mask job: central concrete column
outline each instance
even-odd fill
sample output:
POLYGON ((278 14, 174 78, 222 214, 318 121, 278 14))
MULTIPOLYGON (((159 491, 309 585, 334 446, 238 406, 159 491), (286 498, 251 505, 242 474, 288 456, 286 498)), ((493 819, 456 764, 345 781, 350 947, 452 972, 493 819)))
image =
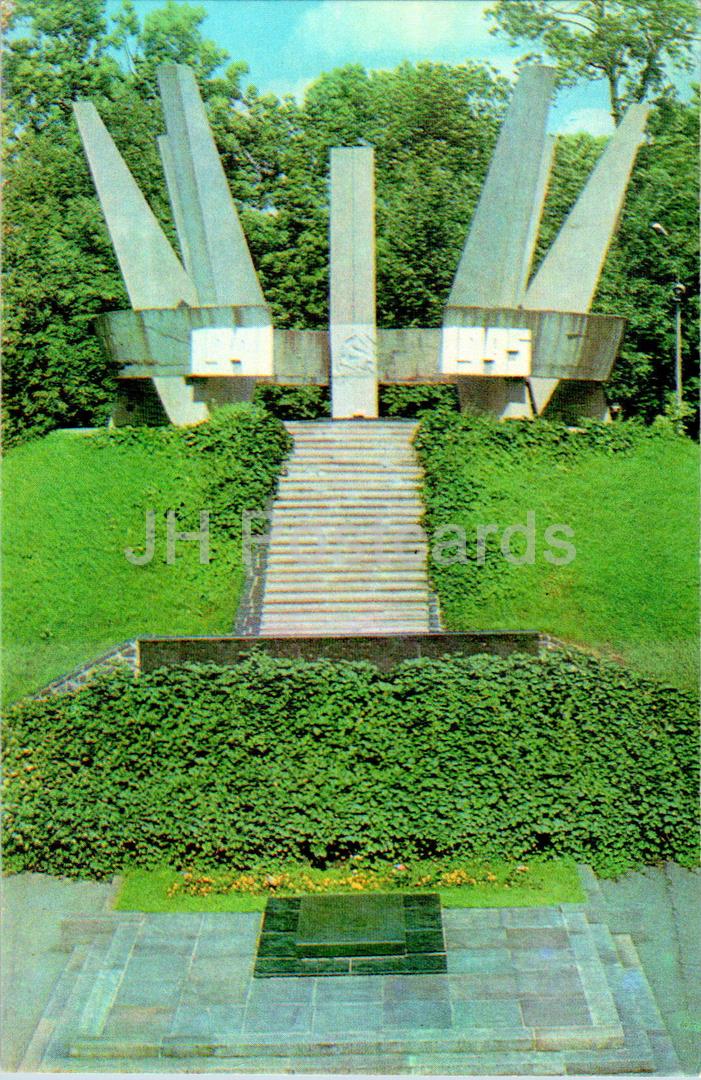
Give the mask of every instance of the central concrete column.
POLYGON ((372 147, 331 148, 330 249, 330 314, 332 418, 378 417, 378 405, 375 296, 374 154, 372 147))

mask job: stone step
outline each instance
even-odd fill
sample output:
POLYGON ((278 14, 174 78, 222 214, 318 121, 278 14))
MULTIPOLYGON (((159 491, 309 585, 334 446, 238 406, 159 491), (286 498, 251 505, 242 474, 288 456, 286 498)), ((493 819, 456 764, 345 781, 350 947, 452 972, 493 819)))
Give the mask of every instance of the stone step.
POLYGON ((402 452, 412 448, 409 440, 400 435, 386 434, 372 438, 362 436, 336 437, 318 436, 294 436, 295 441, 293 451, 298 448, 302 449, 323 450, 333 451, 338 448, 375 451, 379 448, 385 448, 393 451, 402 452))
POLYGON ((303 427, 301 425, 285 426, 293 437, 312 438, 337 438, 345 442, 352 438, 371 439, 378 439, 390 437, 409 440, 415 432, 417 427, 417 423, 378 423, 361 425, 330 423, 325 425, 311 425, 303 427))
MULTIPOLYGON (((347 1073, 447 1075, 618 1075, 646 1073, 681 1075, 665 1033, 655 1031, 660 1013, 648 1011, 644 977, 637 966, 623 969, 613 958, 606 926, 590 923, 578 905, 563 904, 559 908, 444 910, 449 975, 416 977, 416 995, 410 979, 371 998, 336 995, 338 1014, 325 1004, 325 991, 333 998, 336 980, 319 980, 315 992, 299 997, 271 994, 270 1023, 261 1023, 260 1006, 252 1004, 240 975, 258 936, 255 925, 230 933, 231 922, 247 916, 136 916, 147 931, 141 936, 134 925, 115 926, 114 934, 101 934, 86 956, 75 956, 77 966, 41 1020, 32 1043, 34 1057, 23 1060, 20 1071, 71 1073, 95 1068, 104 1073, 128 1071, 215 1072, 347 1073), (526 1011, 560 1010, 558 970, 544 936, 538 948, 528 945, 528 927, 561 927, 564 921, 576 966, 568 978, 578 978, 593 1023, 547 1021, 526 1011), (489 975, 502 949, 491 948, 488 937, 506 931, 512 968, 509 975, 489 975), (234 970, 227 983, 227 966, 198 957, 219 956, 222 931, 233 944, 234 970), (400 1014, 408 1004, 414 1022, 389 1020, 395 1001, 400 1014), (449 966, 467 951, 472 955, 474 967, 449 966), (603 984, 615 1000, 613 1012, 603 1000, 603 984), (198 964, 210 967, 193 974, 198 964), (122 997, 125 985, 133 997, 122 997), (290 1007, 287 1001, 308 1002, 290 1007)), ((249 993, 264 991, 269 980, 258 980, 249 993)))
POLYGON ((264 612, 308 610, 319 611, 356 611, 371 610, 376 606, 383 611, 395 611, 399 614, 414 611, 428 612, 428 599, 426 590, 407 591, 401 594, 401 601, 397 603, 398 595, 397 591, 381 590, 367 590, 360 592, 343 592, 332 600, 322 600, 319 595, 296 591, 277 593, 267 591, 263 607, 264 612))
POLYGON ((343 545, 350 549, 357 545, 365 546, 370 545, 379 553, 387 548, 396 551, 398 546, 404 544, 407 551, 426 552, 426 542, 414 532, 405 527, 398 525, 379 526, 371 523, 366 526, 354 523, 345 525, 340 524, 324 527, 311 526, 279 525, 275 528, 270 541, 270 551, 298 544, 305 546, 321 546, 335 550, 343 545))
POLYGON ((401 593, 427 592, 427 583, 425 575, 417 574, 409 578, 401 577, 394 579, 355 576, 329 575, 310 579, 306 576, 270 574, 266 575, 265 587, 267 599, 280 594, 290 594, 311 596, 317 593, 323 594, 331 590, 335 593, 350 593, 356 596, 359 592, 396 594, 401 593))
POLYGON ((290 570, 298 567, 301 573, 311 573, 322 572, 346 575, 357 572, 389 573, 426 572, 426 552, 418 552, 413 548, 406 550, 388 549, 382 552, 382 563, 378 566, 377 553, 364 547, 346 545, 346 550, 341 550, 337 544, 330 550, 320 551, 308 546, 300 552, 295 546, 276 545, 268 550, 267 565, 269 571, 280 569, 290 570))
POLYGON ((346 518, 355 516, 370 517, 379 519, 396 517, 403 519, 411 516, 417 524, 421 515, 421 510, 413 499, 387 501, 384 505, 380 502, 368 503, 357 499, 344 502, 332 500, 293 500, 281 499, 275 503, 272 513, 273 521, 279 517, 285 520, 292 516, 302 516, 323 522, 330 517, 346 518))
POLYGON ((361 494, 370 489, 386 489, 392 491, 420 491, 421 474, 412 469, 401 470, 393 469, 372 471, 362 470, 353 471, 349 469, 330 466, 312 466, 308 468, 291 467, 279 479, 279 487, 295 487, 305 491, 316 488, 337 490, 350 494, 361 494))
POLYGON ((312 565, 333 564, 347 568, 365 563, 374 566, 381 557, 382 565, 398 565, 405 559, 407 566, 425 566, 428 554, 426 545, 399 539, 386 538, 384 544, 379 544, 376 540, 328 543, 313 540, 306 543, 295 541, 279 541, 269 546, 267 562, 269 566, 275 565, 278 558, 284 558, 286 562, 295 562, 298 558, 300 566, 305 559, 312 565))
POLYGON ((411 515, 415 522, 419 523, 422 512, 411 499, 388 498, 384 501, 338 500, 317 498, 313 499, 286 497, 275 502, 272 514, 273 520, 279 513, 287 516, 294 514, 310 517, 322 517, 326 514, 346 515, 357 514, 406 518, 411 515))
POLYGON ((355 533, 364 535, 370 533, 378 535, 404 535, 411 538, 424 539, 414 514, 389 513, 383 514, 375 510, 351 509, 347 511, 332 511, 313 513, 306 513, 301 509, 280 510, 273 510, 271 522, 271 539, 296 531, 321 535, 355 533))
POLYGON ((327 601, 311 598, 305 604, 290 602, 285 599, 275 600, 265 600, 262 609, 263 616, 292 615, 298 617, 315 617, 320 615, 360 617, 376 615, 380 618, 394 618, 401 621, 405 616, 409 619, 420 619, 428 617, 428 603, 417 598, 392 604, 383 602, 371 596, 361 601, 348 598, 327 601))
POLYGON ((289 478, 296 476, 304 481, 320 482, 323 477, 325 483, 343 483, 347 488, 361 487, 366 479, 376 484, 409 483, 419 483, 422 474, 417 470, 415 461, 396 462, 384 457, 382 461, 368 466, 350 461, 332 461, 294 456, 287 464, 280 477, 283 482, 289 478))
POLYGON ((315 494, 336 493, 350 497, 361 497, 368 494, 378 497, 386 494, 411 495, 419 501, 421 497, 421 480, 420 476, 399 474, 396 470, 390 471, 385 475, 363 473, 347 474, 334 470, 311 469, 306 473, 290 471, 290 473, 282 476, 278 484, 278 491, 284 491, 291 488, 305 494, 315 494))
POLYGON ((385 428, 405 429, 416 428, 419 422, 414 419, 396 418, 387 417, 371 419, 362 418, 356 419, 352 418, 334 419, 330 417, 309 420, 293 419, 284 421, 284 426, 289 430, 297 429, 306 430, 338 430, 351 429, 355 430, 363 428, 367 430, 377 430, 385 428))
POLYGON ((356 474, 365 471, 385 473, 395 468, 399 470, 416 470, 417 464, 415 454, 408 450, 399 451, 388 447, 372 449, 365 447, 334 451, 333 449, 318 447, 298 447, 287 460, 286 467, 297 466, 301 468, 320 467, 346 469, 356 474))
POLYGON ((385 544, 394 545, 403 543, 409 545, 409 549, 420 548, 426 549, 427 543, 418 525, 368 522, 368 525, 338 522, 337 524, 321 525, 315 523, 307 525, 277 524, 270 535, 270 548, 281 543, 289 544, 299 542, 308 544, 318 542, 328 544, 374 544, 380 551, 385 544))
POLYGON ((313 554, 306 551, 304 561, 298 564, 292 556, 281 558, 275 555, 269 557, 266 566, 267 578, 278 580, 293 580, 297 578, 309 584, 319 581, 320 585, 325 580, 336 583, 369 582, 399 584, 427 579, 426 567, 418 558, 394 559, 386 565, 378 564, 376 560, 366 559, 359 565, 353 560, 327 558, 321 563, 313 558, 313 554))
POLYGON ((425 612, 420 608, 414 607, 409 611, 385 609, 379 605, 373 609, 350 607, 344 610, 303 610, 299 607, 294 607, 289 612, 276 608, 263 608, 261 622, 262 630, 269 623, 303 628, 318 625, 328 629, 340 631, 342 626, 363 627, 392 627, 398 629, 411 626, 427 630, 428 622, 425 612))
POLYGON ((367 487, 351 486, 342 482, 324 482, 317 479, 308 483, 290 480, 280 484, 277 491, 277 499, 289 501, 306 501, 324 504, 335 502, 351 505, 355 503, 377 503, 382 505, 410 503, 422 512, 423 507, 419 485, 412 483, 402 484, 368 483, 367 487))
POLYGON ((376 510, 351 509, 347 511, 330 510, 325 513, 306 513, 301 509, 294 508, 278 514, 277 510, 273 511, 270 535, 271 540, 295 530, 319 533, 323 535, 353 531, 361 535, 375 534, 381 536, 385 534, 402 535, 425 542, 425 536, 414 515, 389 512, 383 515, 376 510))
POLYGON ((267 621, 261 624, 260 637, 298 637, 313 638, 358 637, 416 635, 428 633, 429 629, 425 621, 415 623, 404 620, 397 622, 374 622, 366 621, 343 622, 336 616, 332 622, 315 621, 310 618, 300 622, 283 621, 279 619, 267 621))
POLYGON ((382 485, 394 488, 418 487, 422 475, 412 466, 401 467, 390 465, 385 468, 378 467, 371 469, 358 468, 354 469, 351 465, 315 462, 305 463, 295 460, 281 476, 280 483, 284 484, 296 481, 301 486, 323 483, 330 486, 342 487, 346 490, 363 490, 366 482, 374 487, 382 485))
POLYGON ((400 472, 416 472, 418 468, 415 453, 409 449, 399 451, 388 447, 340 449, 336 450, 317 447, 297 447, 286 461, 285 468, 311 469, 315 467, 344 470, 356 475, 367 472, 384 475, 396 469, 400 472))
POLYGON ((426 569, 428 551, 422 546, 388 539, 383 547, 375 542, 364 544, 355 541, 351 544, 314 542, 307 543, 293 542, 288 544, 282 542, 270 547, 267 562, 268 569, 275 569, 283 558, 286 565, 314 566, 325 567, 334 572, 338 569, 345 571, 366 565, 372 567, 380 561, 383 566, 397 568, 404 566, 409 569, 426 569))
POLYGON ((366 430, 399 429, 407 430, 418 426, 418 421, 413 418, 390 417, 372 418, 338 418, 324 417, 312 419, 291 419, 284 421, 284 426, 289 429, 316 430, 366 430))
POLYGON ((404 461, 416 464, 415 450, 408 443, 386 442, 370 444, 366 443, 326 442, 306 442, 296 441, 289 459, 324 460, 331 462, 348 462, 358 466, 366 463, 383 465, 389 460, 398 462, 404 461), (362 457, 358 452, 362 449, 362 457))
POLYGON ((360 499, 364 498, 379 499, 386 497, 413 499, 419 505, 422 501, 420 483, 418 479, 394 479, 389 480, 365 476, 351 482, 337 475, 321 476, 317 472, 307 478, 292 476, 283 477, 279 483, 277 491, 280 496, 289 492, 312 498, 340 497, 348 499, 360 499))

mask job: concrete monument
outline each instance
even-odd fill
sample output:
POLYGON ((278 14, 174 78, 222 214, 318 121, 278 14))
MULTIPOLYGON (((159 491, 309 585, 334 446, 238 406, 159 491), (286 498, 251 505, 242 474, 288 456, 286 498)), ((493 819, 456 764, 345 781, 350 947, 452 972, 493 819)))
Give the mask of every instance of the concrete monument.
POLYGON ((378 403, 375 310, 374 152, 371 147, 347 147, 331 149, 330 250, 330 324, 332 417, 378 417, 378 403))
POLYGON ((540 65, 524 69, 512 96, 446 307, 441 345, 441 371, 461 376, 458 382, 461 404, 484 408, 505 417, 526 417, 541 413, 559 397, 561 408, 569 403, 578 414, 608 419, 608 409, 602 387, 610 373, 623 334, 623 319, 588 315, 618 218, 647 117, 647 107, 632 106, 605 150, 579 198, 534 277, 528 281, 552 160, 552 143, 546 133, 549 107, 554 85, 554 70, 540 65))
POLYGON ((157 72, 166 130, 158 142, 180 250, 174 251, 91 103, 79 102, 73 106, 85 150, 132 308, 102 316, 97 327, 110 354, 121 367, 114 423, 132 423, 155 417, 178 424, 198 423, 209 415, 210 405, 249 398, 257 382, 330 385, 333 417, 377 417, 379 383, 457 383, 461 404, 509 418, 542 415, 609 417, 603 388, 615 360, 625 325, 620 317, 589 313, 646 122, 647 108, 633 105, 609 143, 570 214, 535 274, 532 263, 553 154, 553 142, 546 129, 554 82, 554 69, 535 64, 522 71, 506 114, 445 309, 442 328, 376 329, 375 296, 374 154, 371 146, 334 147, 330 163, 330 331, 275 331, 191 70, 181 65, 162 65, 157 72))

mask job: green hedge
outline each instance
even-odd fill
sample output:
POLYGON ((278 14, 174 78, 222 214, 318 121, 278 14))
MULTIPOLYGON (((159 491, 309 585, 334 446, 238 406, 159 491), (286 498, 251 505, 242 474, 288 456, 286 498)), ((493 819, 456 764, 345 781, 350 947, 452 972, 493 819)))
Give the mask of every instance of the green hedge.
MULTIPOLYGON (((176 451, 199 455, 206 464, 200 506, 209 509, 212 546, 219 547, 220 558, 227 554, 238 563, 238 548, 227 548, 227 541, 241 539, 243 511, 261 511, 274 494, 282 464, 292 448, 293 440, 280 421, 259 404, 241 403, 219 407, 208 421, 201 424, 185 428, 137 426, 111 429, 91 437, 96 448, 125 444, 138 444, 160 454, 171 444, 176 451)), ((179 530, 199 529, 199 509, 194 509, 189 496, 181 505, 174 507, 179 530)), ((264 524, 256 518, 251 523, 252 531, 260 531, 264 524)))
MULTIPOLYGON (((312 386, 270 385, 262 384, 255 389, 253 400, 281 420, 312 420, 330 417, 331 411, 330 393, 328 387, 312 386)), ((419 384, 415 385, 382 385, 379 391, 379 412, 381 417, 394 418, 414 418, 436 409, 457 411, 458 405, 456 387, 444 385, 419 384)))
POLYGON ((331 409, 329 388, 319 386, 304 386, 261 384, 255 388, 253 399, 255 403, 262 406, 273 415, 282 420, 312 420, 330 417, 331 409))
POLYGON ((381 415, 392 418, 413 418, 422 416, 429 411, 442 410, 449 412, 457 412, 459 408, 457 393, 457 388, 453 385, 429 384, 405 385, 385 385, 380 387, 379 402, 381 415))
POLYGON ((111 675, 75 694, 17 706, 8 713, 5 728, 5 868, 82 876, 105 876, 129 866, 273 866, 287 860, 308 860, 320 867, 355 854, 402 860, 456 856, 522 859, 535 853, 573 856, 609 873, 667 858, 690 864, 698 859, 697 798, 697 707, 692 696, 591 658, 551 652, 539 657, 478 657, 407 661, 387 675, 367 663, 283 661, 255 653, 231 668, 187 665, 141 676, 111 675))

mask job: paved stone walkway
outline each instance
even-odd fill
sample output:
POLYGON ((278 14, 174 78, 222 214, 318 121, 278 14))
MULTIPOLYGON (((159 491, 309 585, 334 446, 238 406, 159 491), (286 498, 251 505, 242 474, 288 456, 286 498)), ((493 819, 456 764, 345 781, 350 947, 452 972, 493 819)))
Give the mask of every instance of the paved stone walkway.
POLYGON ((172 1071, 526 1074, 676 1072, 679 1065, 630 941, 622 948, 603 923, 590 922, 584 905, 564 905, 551 908, 493 909, 447 909, 444 914, 448 967, 447 975, 253 979, 252 970, 261 915, 147 915, 125 913, 69 922, 66 929, 73 952, 23 1062, 23 1068, 56 1071, 172 1071))
POLYGON ((603 915, 612 931, 619 935, 629 935, 635 946, 684 1070, 693 1075, 701 1074, 701 870, 688 870, 670 862, 659 868, 650 868, 614 881, 603 880, 598 883, 604 906, 603 915))
POLYGON ((2 1006, 0 1030, 1 1060, 3 1069, 15 1069, 19 1063, 55 984, 66 964, 66 951, 63 947, 62 922, 66 917, 82 914, 90 916, 103 910, 113 895, 113 888, 108 884, 53 878, 45 874, 25 873, 2 878, 0 890, 2 898, 1 970, 2 978, 2 1006))

